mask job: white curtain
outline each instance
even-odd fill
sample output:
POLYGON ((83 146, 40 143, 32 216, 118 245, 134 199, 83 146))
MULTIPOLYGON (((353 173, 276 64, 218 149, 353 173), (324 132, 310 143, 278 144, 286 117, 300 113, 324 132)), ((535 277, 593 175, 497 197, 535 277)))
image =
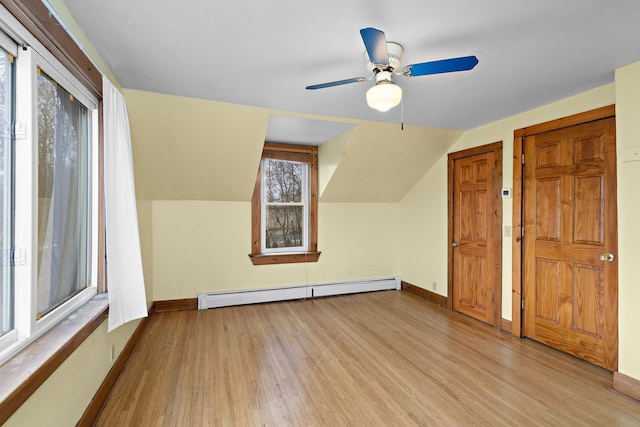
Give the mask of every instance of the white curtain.
POLYGON ((110 307, 109 311, 108 330, 110 331, 129 321, 147 316, 147 307, 139 236, 129 122, 124 97, 104 75, 103 77, 104 147, 105 222, 106 230, 107 280, 110 307))

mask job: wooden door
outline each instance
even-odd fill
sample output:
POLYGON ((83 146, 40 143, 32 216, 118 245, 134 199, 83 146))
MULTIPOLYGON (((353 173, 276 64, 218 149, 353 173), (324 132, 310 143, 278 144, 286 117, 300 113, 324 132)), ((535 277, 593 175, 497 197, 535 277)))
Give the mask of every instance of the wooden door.
POLYGON ((615 122, 613 117, 558 130, 527 136, 524 141, 524 207, 523 284, 524 299, 523 332, 526 336, 611 370, 617 370, 617 245, 615 143, 615 122))
POLYGON ((501 319, 501 192, 501 142, 491 145, 450 155, 450 180, 453 188, 450 203, 452 209, 450 234, 450 301, 453 309, 499 328, 501 319))

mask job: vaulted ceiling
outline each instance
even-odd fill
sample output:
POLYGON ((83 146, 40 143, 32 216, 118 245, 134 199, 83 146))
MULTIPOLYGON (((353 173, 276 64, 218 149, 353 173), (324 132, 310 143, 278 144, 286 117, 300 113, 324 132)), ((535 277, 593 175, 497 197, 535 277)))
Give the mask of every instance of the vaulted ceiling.
POLYGON ((388 40, 404 45, 403 65, 474 54, 479 58, 479 65, 472 71, 440 75, 396 79, 404 91, 404 123, 415 125, 465 130, 614 81, 613 69, 640 60, 637 26, 640 15, 640 3, 636 0, 547 0, 525 1, 501 0, 402 0, 398 1, 364 0, 326 0, 318 4, 293 0, 257 1, 188 0, 184 1, 148 0, 63 0, 125 88, 227 102, 300 113, 399 123, 400 107, 383 114, 368 108, 364 96, 372 81, 314 91, 305 90, 306 85, 369 75, 359 29, 370 26, 383 30, 388 40))

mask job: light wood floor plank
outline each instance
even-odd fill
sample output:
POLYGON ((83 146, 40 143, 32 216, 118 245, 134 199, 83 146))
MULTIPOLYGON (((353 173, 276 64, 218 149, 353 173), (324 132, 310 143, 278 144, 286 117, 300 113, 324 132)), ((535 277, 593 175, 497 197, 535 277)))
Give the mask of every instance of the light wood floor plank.
POLYGON ((611 390, 612 373, 534 342, 513 337, 481 323, 397 290, 345 296, 194 311, 155 313, 95 425, 99 426, 283 426, 534 425, 579 425, 640 426, 640 403, 611 390))

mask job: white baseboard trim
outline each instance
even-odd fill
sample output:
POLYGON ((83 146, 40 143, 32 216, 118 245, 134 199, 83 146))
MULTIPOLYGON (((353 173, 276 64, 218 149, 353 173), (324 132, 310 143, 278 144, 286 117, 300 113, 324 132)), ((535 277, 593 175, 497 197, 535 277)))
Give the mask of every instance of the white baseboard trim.
POLYGON ((233 291, 202 293, 198 294, 198 310, 211 308, 240 305, 310 298, 365 292, 394 289, 401 290, 401 279, 397 276, 393 277, 335 282, 270 288, 233 291))

